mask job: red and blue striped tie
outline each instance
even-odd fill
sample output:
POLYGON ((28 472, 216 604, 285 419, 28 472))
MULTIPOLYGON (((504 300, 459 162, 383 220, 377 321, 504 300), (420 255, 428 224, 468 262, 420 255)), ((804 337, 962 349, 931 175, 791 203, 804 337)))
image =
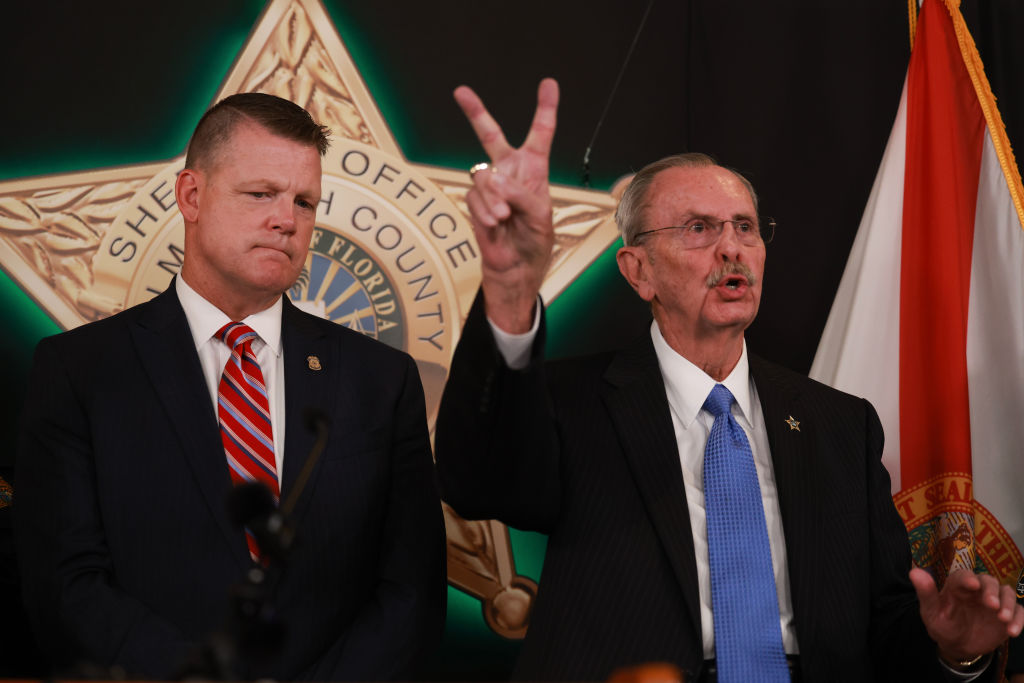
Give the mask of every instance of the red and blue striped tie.
MULTIPOLYGON (((252 482, 262 482, 271 492, 276 502, 280 498, 268 396, 262 372, 251 346, 253 340, 258 338, 257 333, 243 323, 231 322, 220 329, 216 334, 232 351, 223 371, 218 390, 218 415, 223 443, 232 480, 235 485, 252 482)), ((257 543, 251 532, 246 528, 246 536, 250 554, 254 561, 261 561, 257 543)))

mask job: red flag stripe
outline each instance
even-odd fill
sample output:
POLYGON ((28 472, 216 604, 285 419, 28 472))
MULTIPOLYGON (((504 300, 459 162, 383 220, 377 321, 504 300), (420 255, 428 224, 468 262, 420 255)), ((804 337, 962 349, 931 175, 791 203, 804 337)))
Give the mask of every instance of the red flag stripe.
POLYGON ((908 108, 900 292, 900 407, 901 477, 905 487, 942 472, 971 472, 968 384, 965 350, 975 210, 985 122, 961 54, 950 16, 939 0, 925 0, 918 25, 918 33, 908 72, 908 108))

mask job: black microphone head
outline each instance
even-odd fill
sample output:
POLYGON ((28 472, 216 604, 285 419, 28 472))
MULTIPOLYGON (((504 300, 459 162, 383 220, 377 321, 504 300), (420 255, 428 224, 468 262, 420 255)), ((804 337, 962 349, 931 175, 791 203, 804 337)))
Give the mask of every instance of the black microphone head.
POLYGON ((326 429, 329 422, 326 414, 319 408, 311 406, 307 406, 303 412, 303 422, 306 429, 312 432, 319 433, 321 429, 326 429))
POLYGON ((232 522, 239 527, 249 526, 256 519, 269 515, 277 508, 273 496, 267 487, 259 482, 250 482, 235 486, 228 495, 227 502, 228 515, 232 522))

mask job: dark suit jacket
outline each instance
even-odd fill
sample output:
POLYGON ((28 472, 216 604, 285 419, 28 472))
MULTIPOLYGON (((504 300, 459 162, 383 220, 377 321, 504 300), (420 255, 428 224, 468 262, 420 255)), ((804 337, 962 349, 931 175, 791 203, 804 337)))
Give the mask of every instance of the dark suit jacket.
MULTIPOLYGON (((546 562, 515 677, 536 680, 603 680, 616 667, 651 661, 670 661, 694 677, 704 665, 694 551, 677 444, 656 355, 647 330, 633 346, 618 352, 544 364, 540 340, 535 346, 533 363, 523 371, 509 371, 496 348, 478 296, 458 346, 437 421, 435 449, 442 496, 466 519, 495 517, 513 526, 549 533, 546 562)), ((934 644, 927 638, 908 576, 911 560, 906 532, 890 498, 890 480, 880 462, 883 434, 871 404, 751 356, 750 367, 765 417, 784 529, 803 681, 940 680, 934 644), (791 415, 801 423, 797 432, 784 422, 791 415)))
MULTIPOLYGON (((117 664, 133 675, 158 678, 172 677, 197 645, 225 622, 229 590, 251 565, 243 534, 229 522, 225 504, 231 485, 216 418, 187 323, 173 286, 155 299, 107 319, 43 340, 37 349, 23 420, 15 511, 24 594, 38 636, 54 661, 85 659, 103 667, 117 664)), ((290 494, 315 437, 302 423, 307 407, 319 408, 331 421, 328 443, 294 512, 297 537, 284 569, 276 601, 289 633, 282 652, 262 662, 247 662, 239 676, 313 680, 408 678, 440 639, 444 616, 445 582, 443 522, 433 474, 422 390, 414 362, 406 355, 340 326, 299 311, 285 298, 282 327, 285 368, 286 437, 281 500, 290 494), (319 358, 321 370, 310 368, 309 355, 319 358)))

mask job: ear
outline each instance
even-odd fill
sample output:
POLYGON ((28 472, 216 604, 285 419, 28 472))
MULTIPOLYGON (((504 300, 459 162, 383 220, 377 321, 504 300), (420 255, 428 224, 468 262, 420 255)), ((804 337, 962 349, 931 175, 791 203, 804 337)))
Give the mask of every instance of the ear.
POLYGON ((186 223, 194 223, 198 221, 199 203, 199 195, 202 178, 198 171, 186 168, 179 173, 175 183, 175 196, 180 211, 186 223))
POLYGON ((617 252, 616 259, 621 274, 642 299, 648 302, 652 301, 656 292, 650 281, 651 270, 648 255, 643 247, 635 246, 623 246, 617 252))

